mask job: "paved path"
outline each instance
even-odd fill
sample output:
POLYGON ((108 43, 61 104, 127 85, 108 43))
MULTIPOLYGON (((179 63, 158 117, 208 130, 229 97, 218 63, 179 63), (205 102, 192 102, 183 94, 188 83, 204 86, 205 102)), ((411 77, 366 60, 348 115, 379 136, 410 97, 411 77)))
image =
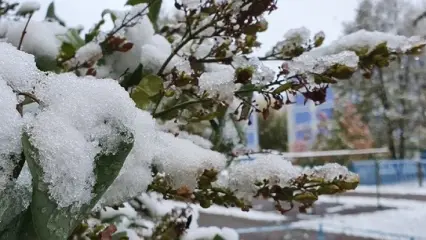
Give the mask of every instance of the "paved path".
MULTIPOLYGON (((383 198, 403 199, 409 200, 413 200, 426 201, 426 195, 405 194, 387 194, 389 193, 384 194, 380 193, 380 197, 383 198)), ((376 198, 377 194, 375 193, 365 193, 353 192, 349 192, 341 195, 344 196, 359 196, 376 198)))
MULTIPOLYGON (((342 204, 327 203, 322 203, 316 205, 313 211, 313 215, 300 214, 296 208, 284 215, 288 218, 283 221, 277 222, 271 222, 257 221, 226 216, 207 214, 201 214, 198 222, 200 226, 207 226, 228 227, 236 229, 241 229, 265 227, 278 226, 283 226, 287 224, 292 223, 308 218, 325 216, 323 215, 327 214, 327 209, 341 205, 342 204)), ((282 230, 259 232, 255 232, 240 234, 241 239, 246 240, 317 240, 317 232, 313 231, 296 229, 286 230, 282 230)), ((354 237, 336 234, 325 233, 325 240, 371 240, 367 238, 354 237)), ((256 200, 253 204, 257 206, 257 211, 266 211, 270 212, 275 210, 271 202, 263 200, 256 200)), ((359 207, 361 208, 349 209, 333 213, 346 214, 353 214, 361 212, 367 212, 376 211, 377 209, 373 207, 359 207)))
MULTIPOLYGON (((256 221, 226 216, 207 214, 200 214, 199 223, 200 226, 209 226, 228 227, 237 229, 259 227, 280 226, 312 217, 322 217, 327 214, 331 214, 330 209, 341 206, 341 204, 337 203, 319 203, 312 209, 312 213, 308 215, 299 213, 297 209, 295 209, 285 214, 287 218, 285 221, 277 222, 272 222, 256 221)), ((266 232, 240 234, 242 240, 317 240, 317 231, 312 231, 296 229, 290 230, 281 230, 266 232)), ((357 214, 361 213, 379 211, 376 207, 360 206, 355 207, 355 208, 343 209, 331 212, 334 214, 344 215, 357 214)), ((410 200, 426 201, 426 196, 422 195, 408 195, 386 194, 381 194, 381 198, 405 199, 410 200)), ((325 240, 374 240, 371 238, 356 237, 339 234, 333 234, 325 233, 325 240)), ((256 200, 252 203, 256 211, 275 211, 272 202, 264 200, 256 200)), ((363 193, 352 192, 343 194, 341 196, 359 196, 376 198, 376 194, 372 193, 363 193)), ((382 210, 391 209, 386 207, 381 209, 382 210)))

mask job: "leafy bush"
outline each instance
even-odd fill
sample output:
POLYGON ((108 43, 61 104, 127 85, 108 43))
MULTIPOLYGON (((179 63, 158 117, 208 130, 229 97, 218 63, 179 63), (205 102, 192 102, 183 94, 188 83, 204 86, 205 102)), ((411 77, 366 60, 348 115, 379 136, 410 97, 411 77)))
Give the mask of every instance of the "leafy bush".
MULTIPOLYGON (((81 29, 67 27, 55 13, 53 2, 49 7, 45 22, 30 19, 41 6, 35 2, 25 2, 18 6, 0 2, 2 18, 0 50, 0 106, 2 110, 0 132, 0 239, 63 239, 87 229, 82 221, 105 206, 117 207, 149 190, 161 193, 163 198, 198 203, 204 208, 213 205, 236 206, 247 212, 252 197, 272 198, 279 212, 289 211, 282 204, 298 205, 301 210, 312 205, 321 194, 332 194, 356 188, 359 177, 336 163, 303 171, 277 156, 269 155, 247 164, 227 164, 241 147, 240 132, 251 113, 260 111, 264 116, 290 102, 285 96, 299 93, 318 104, 325 101, 325 89, 328 85, 349 78, 358 68, 367 75, 375 68, 387 66, 392 59, 402 54, 414 54, 420 51, 426 42, 419 37, 409 38, 376 32, 359 31, 318 50, 325 37, 321 32, 312 38, 305 28, 289 30, 266 56, 254 59, 247 56, 259 45, 256 34, 267 30, 267 23, 262 16, 276 9, 276 0, 190 1, 175 2, 176 15, 171 18, 158 18, 162 0, 129 0, 130 9, 122 11, 106 9, 100 19, 88 33, 81 37, 81 29), (178 131, 186 126, 206 122, 210 129, 203 132, 210 140, 178 131), (262 64, 262 60, 279 60, 283 62, 278 74, 262 64), (261 108, 252 102, 253 91, 263 95, 267 102, 261 108), (99 30, 108 15, 114 21, 114 27, 106 32, 99 30), (226 168, 228 175, 219 175, 226 168)), ((181 223, 190 220, 176 212, 158 223, 171 227, 157 228, 146 238, 167 236, 182 237, 186 234, 181 223)), ((93 226, 89 235, 104 238, 130 236, 128 230, 93 226)))

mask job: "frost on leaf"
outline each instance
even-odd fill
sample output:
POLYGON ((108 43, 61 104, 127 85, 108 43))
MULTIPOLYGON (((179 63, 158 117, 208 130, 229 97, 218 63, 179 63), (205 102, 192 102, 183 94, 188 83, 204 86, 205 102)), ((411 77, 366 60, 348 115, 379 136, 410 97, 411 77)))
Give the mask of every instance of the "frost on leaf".
POLYGON ((67 68, 78 67, 76 66, 83 65, 90 65, 90 66, 97 61, 103 56, 101 46, 97 43, 93 42, 89 42, 89 43, 79 48, 75 54, 75 57, 66 62, 67 68))
POLYGON ((212 96, 217 96, 218 94, 220 100, 227 102, 232 102, 234 95, 235 86, 234 81, 234 71, 227 68, 224 68, 218 71, 205 72, 200 76, 199 81, 199 87, 201 92, 205 92, 212 96))
MULTIPOLYGON (((56 36, 66 33, 67 29, 63 27, 56 22, 52 22, 44 21, 41 22, 37 21, 30 21, 26 30, 26 33, 22 43, 21 50, 34 55, 37 57, 47 57, 50 59, 54 59, 58 56, 61 44, 60 39, 56 36)), ((26 23, 25 21, 9 21, 6 36, 6 41, 10 43, 16 47, 18 47, 22 36, 22 33, 25 27, 26 23)))
POLYGON ((255 195, 259 187, 254 184, 259 181, 261 182, 265 179, 269 181, 271 185, 277 184, 283 187, 290 186, 293 179, 297 178, 300 174, 300 170, 296 168, 288 161, 277 155, 266 155, 261 158, 255 159, 257 160, 239 164, 231 165, 228 171, 229 179, 225 182, 219 184, 229 187, 232 190, 237 191, 237 196, 249 199, 255 195))
POLYGON ((79 78, 72 74, 63 74, 47 76, 43 85, 36 89, 36 93, 42 103, 42 110, 29 125, 26 131, 29 135, 31 144, 37 149, 40 157, 38 163, 43 171, 43 181, 48 184, 50 197, 54 199, 60 207, 66 207, 74 204, 79 206, 90 201, 92 197, 92 188, 95 182, 93 170, 95 156, 100 153, 109 153, 114 154, 118 149, 117 143, 123 141, 130 141, 129 136, 121 134, 127 130, 122 128, 133 129, 133 124, 135 109, 134 104, 124 90, 120 87, 116 81, 106 79, 100 80, 88 77, 84 78, 79 78))
MULTIPOLYGON (((261 62, 258 58, 254 57, 247 60, 244 56, 234 56, 232 65, 237 68, 237 73, 241 72, 250 75, 249 78, 253 84, 264 84, 269 83, 273 81, 276 75, 274 71, 261 62)), ((246 83, 244 81, 237 79, 237 82, 246 83)), ((238 78, 238 74, 236 74, 237 78, 238 78)))
POLYGON ((314 57, 309 54, 304 54, 300 56, 295 58, 291 61, 285 61, 283 65, 290 76, 297 74, 310 74, 314 75, 312 78, 324 76, 329 77, 340 79, 345 79, 351 76, 355 72, 358 67, 359 58, 354 52, 348 51, 344 51, 336 54, 316 57, 314 57))
POLYGON ((134 197, 139 196, 141 193, 146 191, 147 187, 152 181, 151 165, 155 152, 156 147, 155 140, 156 138, 155 123, 151 115, 147 112, 138 109, 134 122, 135 126, 134 145, 125 162, 118 176, 109 188, 100 201, 100 205, 110 205, 119 204, 134 197))
POLYGON ((232 165, 227 170, 227 174, 222 175, 217 184, 222 187, 226 187, 235 192, 236 196, 249 202, 253 197, 273 198, 277 209, 284 213, 293 208, 295 202, 302 204, 302 208, 310 207, 317 199, 320 194, 332 194, 349 190, 355 189, 359 182, 359 176, 351 172, 345 167, 335 164, 328 164, 316 167, 314 169, 304 170, 299 167, 293 165, 288 161, 277 155, 268 154, 260 157, 253 161, 232 165), (290 209, 285 209, 281 206, 281 202, 286 202, 290 203, 290 209))
POLYGON ((354 182, 359 181, 359 177, 357 174, 350 172, 347 168, 336 163, 329 163, 322 166, 318 166, 311 169, 304 170, 304 174, 308 175, 309 177, 321 179, 321 181, 328 181, 330 182, 336 179, 343 179, 347 181, 351 181, 354 182))
POLYGON ((16 105, 18 104, 16 96, 0 74, 0 121, 1 119, 0 128, 0 193, 4 190, 8 182, 9 182, 13 179, 14 169, 17 166, 20 159, 22 150, 21 145, 21 131, 23 122, 19 114, 16 109, 16 105))
POLYGON ((43 80, 43 73, 38 70, 36 66, 34 56, 17 50, 16 48, 9 44, 0 42, 0 75, 3 79, 13 90, 23 92, 33 92, 33 89, 42 78, 43 80))
POLYGON ((221 228, 215 227, 202 227, 194 229, 190 229, 180 238, 183 240, 205 239, 213 239, 236 240, 240 239, 238 233, 233 229, 225 227, 221 228), (221 236, 218 239, 217 236, 221 236))
POLYGON ((309 43, 310 31, 304 27, 300 27, 302 28, 291 29, 287 31, 284 35, 284 39, 276 44, 266 55, 269 56, 279 56, 283 58, 292 57, 298 56, 302 54, 309 43))
POLYGON ((178 138, 190 140, 190 141, 199 146, 206 149, 211 149, 213 146, 213 144, 208 140, 200 136, 191 134, 185 131, 179 131, 177 136, 178 138))
POLYGON ((395 51, 399 53, 404 53, 415 47, 421 46, 426 44, 426 41, 422 38, 418 36, 407 37, 390 33, 387 33, 375 31, 372 32, 364 30, 360 30, 353 33, 342 37, 339 39, 334 41, 326 47, 319 48, 310 52, 311 55, 316 56, 334 54, 347 50, 356 51, 363 51, 367 50, 367 52, 374 50, 375 47, 380 44, 386 42, 387 46, 390 50, 395 51))
POLYGON ((182 186, 186 186, 193 190, 197 185, 197 178, 202 174, 205 169, 211 169, 220 170, 224 168, 226 164, 226 158, 223 154, 200 147, 188 140, 176 138, 174 135, 168 133, 158 132, 158 141, 153 163, 159 172, 164 172, 170 178, 170 182, 174 188, 178 188, 182 186))

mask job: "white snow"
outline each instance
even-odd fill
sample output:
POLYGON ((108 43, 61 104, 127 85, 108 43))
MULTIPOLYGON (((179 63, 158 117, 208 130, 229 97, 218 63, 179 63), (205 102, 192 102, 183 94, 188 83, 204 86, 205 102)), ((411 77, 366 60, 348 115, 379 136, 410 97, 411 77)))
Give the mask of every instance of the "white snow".
MULTIPOLYGON (((426 188, 424 184, 422 188, 417 181, 414 182, 410 181, 408 182, 403 183, 388 185, 380 185, 379 188, 379 192, 382 194, 386 194, 407 195, 426 195, 426 188)), ((373 193, 375 194, 377 190, 375 185, 370 186, 364 185, 359 185, 355 190, 355 192, 362 193, 373 193)))
POLYGON ((305 27, 299 27, 301 28, 289 29, 284 35, 284 37, 286 40, 298 45, 305 43, 309 40, 310 35, 310 31, 305 27))
POLYGON ((325 180, 326 181, 330 181, 330 182, 336 179, 341 179, 346 181, 355 182, 359 182, 359 177, 357 174, 350 172, 347 168, 347 167, 340 165, 336 163, 328 163, 322 166, 318 166, 308 169, 304 170, 304 173, 310 176, 317 178, 317 177, 325 180))
POLYGON ((17 161, 20 157, 22 149, 21 144, 21 132, 23 121, 16 109, 16 105, 18 104, 17 99, 11 88, 7 84, 0 72, 0 113, 1 111, 0 120, 0 168, 0 192, 3 191, 12 176, 14 167, 17 163, 17 161), (18 158, 14 162, 11 158, 12 156, 18 158))
MULTIPOLYGON (((141 61, 140 60, 142 56, 142 46, 149 43, 155 32, 151 23, 147 16, 137 18, 136 24, 134 26, 126 28, 125 29, 123 34, 127 41, 133 43, 133 47, 128 51, 123 53, 119 52, 114 53, 111 57, 112 61, 114 62, 113 67, 116 73, 119 75, 125 72, 128 67, 128 72, 133 72, 141 61)), ((124 19, 117 19, 116 24, 121 24, 124 19)), ((134 15, 130 15, 125 19, 128 19, 134 15)), ((137 10, 132 10, 129 12, 134 12, 137 10)), ((121 26, 117 25, 115 26, 121 26)))
POLYGON ((283 57, 287 57, 285 53, 291 52, 296 49, 295 48, 303 46, 307 44, 310 36, 310 32, 307 28, 303 27, 292 29, 291 29, 287 31, 284 35, 284 40, 277 42, 275 46, 274 46, 272 50, 266 53, 267 56, 272 55, 283 55, 283 57))
POLYGON ((351 51, 343 51, 336 54, 328 55, 324 56, 314 57, 308 54, 304 54, 300 56, 295 58, 291 61, 284 61, 287 65, 290 72, 290 75, 306 73, 314 73, 319 74, 323 73, 327 70, 332 66, 336 64, 341 64, 351 68, 355 71, 358 66, 359 57, 355 53, 351 51))
POLYGON ((347 50, 359 50, 363 48, 367 48, 371 51, 379 44, 385 42, 387 43, 387 47, 393 50, 401 52, 405 52, 411 48, 415 46, 421 45, 426 43, 426 41, 419 36, 407 37, 390 33, 387 33, 375 31, 372 32, 364 30, 360 30, 353 33, 342 37, 339 39, 334 41, 328 45, 311 51, 311 52, 305 54, 316 56, 335 54, 347 50))
POLYGON ((205 72, 200 75, 199 80, 199 84, 200 92, 207 92, 210 96, 214 96, 219 95, 219 99, 228 102, 232 102, 234 95, 235 86, 234 81, 234 71, 229 70, 225 68, 220 71, 205 72))
POLYGON ((183 6, 190 9, 194 9, 199 7, 204 1, 202 0, 183 0, 181 1, 183 6))
POLYGON ((99 153, 115 153, 118 149, 117 144, 121 141, 129 141, 128 134, 123 137, 120 133, 133 130, 133 125, 136 111, 134 103, 116 81, 109 79, 101 80, 90 77, 82 78, 77 77, 73 74, 68 73, 57 75, 53 74, 47 77, 43 83, 36 90, 36 95, 41 101, 44 108, 29 125, 27 129, 31 142, 38 150, 40 156, 39 163, 43 170, 44 181, 49 185, 49 192, 52 198, 56 200, 60 207, 66 207, 74 204, 78 206, 91 200, 92 194, 92 188, 95 182, 93 170, 95 156, 99 153))
POLYGON ((123 203, 124 207, 120 207, 120 208, 116 210, 110 207, 105 207, 105 211, 104 209, 100 211, 100 218, 101 220, 105 220, 112 219, 119 216, 124 216, 128 218, 136 218, 138 213, 137 213, 135 209, 131 207, 129 203, 123 203))
POLYGON ((104 205, 118 204, 132 197, 139 196, 141 193, 146 191, 148 185, 152 182, 151 165, 156 148, 155 146, 156 140, 155 123, 151 115, 147 112, 141 110, 137 110, 137 114, 135 120, 135 136, 134 146, 128 156, 118 176, 99 202, 104 205))
POLYGON ((226 216, 257 221, 272 222, 279 222, 287 220, 287 217, 276 212, 271 212, 257 211, 252 209, 248 212, 243 212, 240 208, 232 207, 227 208, 222 206, 214 205, 208 208, 202 208, 201 206, 194 204, 187 204, 187 203, 169 200, 159 200, 160 196, 155 193, 151 193, 147 194, 142 194, 142 196, 138 197, 148 208, 151 214, 155 216, 163 216, 169 212, 174 208, 185 208, 189 206, 197 217, 198 212, 205 214, 222 216, 226 216))
POLYGON ((202 174, 205 169, 215 169, 219 171, 225 167, 226 163, 226 158, 223 154, 200 147, 188 140, 176 138, 173 134, 168 133, 158 132, 159 142, 158 141, 153 163, 154 163, 160 172, 165 172, 170 179, 173 186, 178 188, 185 185, 193 190, 197 184, 197 178, 202 174))
POLYGON ((254 161, 243 162, 243 163, 232 165, 228 168, 229 174, 228 173, 229 179, 227 179, 225 183, 218 183, 229 187, 232 190, 236 190, 239 197, 249 198, 255 194, 258 188, 255 184, 257 182, 263 182, 264 179, 269 180, 271 186, 277 184, 281 186, 289 186, 291 181, 299 176, 301 172, 288 161, 281 157, 276 155, 269 154, 258 158, 254 161))
POLYGON ((359 182, 359 176, 351 172, 345 167, 334 163, 330 163, 312 168, 303 169, 298 166, 293 166, 291 162, 287 160, 282 156, 273 154, 258 154, 255 161, 247 161, 236 164, 232 164, 226 169, 227 173, 220 178, 217 184, 228 187, 232 190, 236 191, 237 196, 249 199, 255 194, 258 188, 255 184, 257 182, 263 182, 264 179, 269 180, 270 186, 274 185, 278 185, 282 187, 290 186, 295 179, 305 174, 307 175, 308 179, 320 179, 326 182, 331 182, 336 179, 340 179, 346 182, 359 182))
MULTIPOLYGON (((61 42, 57 36, 66 33, 67 29, 59 25, 59 23, 55 22, 41 21, 43 22, 35 21, 30 21, 26 30, 26 33, 23 40, 21 50, 34 55, 37 57, 47 57, 50 59, 55 59, 59 53, 61 42)), ((22 33, 26 24, 26 21, 9 21, 6 36, 6 41, 12 44, 16 47, 18 47, 22 36, 22 33)))
POLYGON ((266 66, 262 61, 255 57, 247 59, 245 57, 241 56, 234 56, 233 59, 232 66, 242 68, 252 68, 254 71, 252 78, 252 83, 257 84, 264 84, 272 82, 276 76, 275 71, 266 66))
POLYGON ((185 131, 179 131, 177 137, 179 138, 186 139, 191 141, 195 144, 203 148, 207 149, 211 149, 213 146, 213 145, 209 140, 204 138, 200 136, 191 134, 185 131))
POLYGON ((22 3, 21 2, 19 9, 17 11, 18 14, 22 14, 31 13, 36 11, 40 9, 40 3, 36 1, 26 1, 22 3))
POLYGON ((43 77, 42 73, 37 69, 35 62, 34 56, 18 50, 10 44, 6 43, 0 43, 0 75, 7 83, 14 90, 24 92, 31 93, 36 85, 43 77))
POLYGON ((92 64, 96 62, 97 60, 101 59, 103 55, 101 47, 98 43, 94 42, 90 42, 78 49, 75 55, 75 57, 68 61, 67 62, 68 67, 75 67, 79 65, 88 64, 92 64))
POLYGON ((190 240, 209 239, 213 239, 217 234, 225 240, 239 240, 239 236, 237 232, 233 229, 225 227, 221 228, 215 227, 199 227, 201 228, 187 230, 183 236, 182 235, 181 240, 190 240))
MULTIPOLYGON (((317 230, 320 224, 322 224, 324 231, 332 233, 343 233, 350 235, 364 237, 373 237, 383 239, 407 239, 411 236, 421 239, 426 237, 426 231, 423 227, 423 220, 426 216, 426 212, 424 208, 424 202, 420 201, 399 199, 391 199, 381 198, 379 203, 383 206, 397 208, 395 209, 364 213, 345 215, 326 215, 326 217, 300 221, 292 224, 292 227, 297 228, 317 230)), ((359 197, 345 196, 335 197, 323 196, 319 199, 319 203, 323 202, 327 203, 336 203, 336 200, 347 208, 359 206, 377 206, 377 199, 369 197, 359 197)))

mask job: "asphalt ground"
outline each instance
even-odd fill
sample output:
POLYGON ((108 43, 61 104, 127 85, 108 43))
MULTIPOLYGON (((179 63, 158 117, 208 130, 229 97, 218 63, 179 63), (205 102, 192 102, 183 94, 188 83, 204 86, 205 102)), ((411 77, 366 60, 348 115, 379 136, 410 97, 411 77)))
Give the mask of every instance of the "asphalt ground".
MULTIPOLYGON (((286 218, 284 221, 276 222, 257 221, 227 216, 201 213, 198 221, 200 226, 207 226, 228 227, 236 229, 243 229, 250 231, 250 228, 255 228, 249 233, 240 233, 240 240, 319 240, 318 235, 318 231, 313 231, 298 229, 284 229, 284 225, 311 218, 322 218, 327 214, 331 214, 328 210, 335 209, 342 205, 337 202, 335 203, 319 203, 314 206, 309 214, 303 214, 299 213, 297 208, 290 211, 285 214, 286 218), (275 230, 270 230, 264 228, 275 228, 275 230)), ((339 211, 333 211, 332 214, 345 215, 364 213, 379 211, 390 209, 385 207, 379 209, 371 206, 359 206, 352 208, 343 208, 339 211)), ((372 240, 375 238, 365 238, 338 234, 324 233, 322 240, 372 240)), ((267 212, 276 211, 273 205, 270 201, 262 200, 257 200, 253 202, 254 210, 267 212)), ((380 194, 381 198, 389 198, 426 201, 426 196, 414 195, 380 194)), ((352 192, 343 194, 345 196, 358 196, 376 198, 376 194, 372 193, 362 193, 352 192)))

